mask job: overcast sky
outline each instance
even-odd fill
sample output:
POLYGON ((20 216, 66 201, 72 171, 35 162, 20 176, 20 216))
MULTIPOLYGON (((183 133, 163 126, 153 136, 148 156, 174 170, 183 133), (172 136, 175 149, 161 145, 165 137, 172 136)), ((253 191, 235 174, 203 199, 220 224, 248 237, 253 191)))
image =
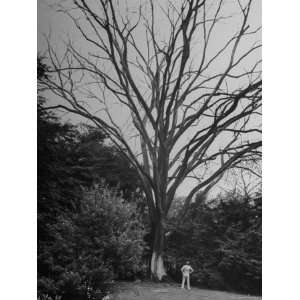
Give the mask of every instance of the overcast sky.
MULTIPOLYGON (((63 50, 63 41, 70 39, 80 48, 87 47, 82 42, 80 33, 76 31, 70 19, 65 15, 56 11, 54 7, 49 5, 54 3, 54 1, 40 0, 38 2, 38 51, 41 53, 45 52, 46 46, 44 34, 48 35, 51 31, 51 39, 52 45, 54 45, 58 52, 63 50)), ((232 36, 238 27, 238 19, 233 18, 229 21, 225 21, 217 29, 211 44, 211 51, 221 48, 221 47, 229 36, 232 36)), ((261 4, 259 0, 254 0, 252 10, 249 20, 249 24, 253 29, 261 25, 261 4)), ((190 180, 186 180, 180 187, 177 192, 177 195, 185 196, 190 189, 195 185, 194 181, 190 180)), ((224 15, 234 14, 236 11, 236 0, 227 0, 224 9, 224 15)), ((119 116, 119 121, 121 125, 126 121, 126 115, 119 106, 114 106, 113 111, 115 117, 119 116)), ((245 68, 260 59, 261 53, 258 51, 248 59, 240 68, 245 68)), ((246 49, 256 40, 261 39, 260 34, 257 34, 254 39, 245 41, 242 45, 240 51, 244 51, 246 49)), ((74 122, 79 122, 79 117, 68 115, 63 117, 74 122)), ((158 22, 161 35, 165 35, 163 29, 165 27, 163 21, 158 22)), ((136 39, 142 43, 144 38, 143 33, 137 33, 136 39)), ((220 191, 220 188, 215 188, 212 193, 213 196, 220 191)), ((220 61, 218 65, 214 68, 222 68, 224 62, 220 61)), ((256 122, 262 122, 258 118, 253 121, 256 122)), ((229 184, 223 181, 222 185, 225 186, 229 184)), ((157 14, 158 19, 164 17, 157 14)), ((137 2, 135 0, 127 2, 131 3, 137 2)), ((222 139, 219 143, 223 143, 222 139)))

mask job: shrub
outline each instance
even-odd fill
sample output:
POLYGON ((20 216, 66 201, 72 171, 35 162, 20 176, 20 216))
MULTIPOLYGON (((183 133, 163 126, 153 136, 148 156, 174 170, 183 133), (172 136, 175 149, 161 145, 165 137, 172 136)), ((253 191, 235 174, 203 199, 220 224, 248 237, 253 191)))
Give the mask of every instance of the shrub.
POLYGON ((170 273, 176 280, 180 280, 181 275, 180 268, 186 260, 190 261, 195 271, 191 277, 192 283, 206 288, 236 290, 234 291, 256 294, 261 294, 261 198, 249 199, 245 199, 241 198, 236 195, 229 195, 224 199, 216 199, 210 203, 199 200, 192 204, 192 209, 188 212, 186 217, 179 227, 172 224, 172 220, 170 226, 172 233, 169 238, 167 250, 168 260, 172 262, 173 267, 170 269, 170 273))
POLYGON ((147 266, 142 262, 142 256, 145 245, 143 241, 144 229, 141 224, 139 214, 135 204, 124 201, 117 190, 111 190, 102 185, 98 188, 87 191, 82 202, 81 212, 70 215, 62 215, 58 218, 58 222, 49 229, 53 238, 53 242, 49 244, 44 262, 49 270, 49 276, 40 276, 38 283, 39 291, 52 296, 61 295, 63 300, 68 299, 93 299, 104 295, 107 283, 116 278, 126 279, 145 275, 147 266))

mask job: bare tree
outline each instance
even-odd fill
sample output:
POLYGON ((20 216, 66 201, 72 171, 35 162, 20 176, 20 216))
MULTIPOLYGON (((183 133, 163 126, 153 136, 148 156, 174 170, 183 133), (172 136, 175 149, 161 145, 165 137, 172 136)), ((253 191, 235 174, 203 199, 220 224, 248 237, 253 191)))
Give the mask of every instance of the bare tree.
POLYGON ((260 119, 261 109, 261 81, 260 60, 253 61, 253 54, 260 50, 261 44, 254 39, 260 28, 250 29, 249 22, 252 1, 236 1, 238 15, 225 15, 224 10, 227 4, 222 0, 143 1, 126 6, 124 1, 102 0, 96 1, 74 0, 71 6, 59 6, 60 10, 69 16, 82 38, 81 47, 68 40, 63 54, 59 55, 48 38, 48 55, 52 70, 44 84, 59 100, 58 105, 52 105, 47 109, 60 109, 77 114, 91 121, 107 133, 113 143, 134 166, 142 182, 154 235, 151 265, 152 275, 159 280, 166 274, 163 259, 165 221, 176 192, 187 178, 196 179, 195 186, 188 192, 185 203, 187 209, 195 194, 202 190, 206 192, 216 184, 224 172, 246 160, 260 157, 261 137, 260 119), (213 44, 215 29, 224 22, 229 22, 233 17, 237 20, 237 29, 217 50, 213 44), (252 40, 253 44, 241 47, 242 42, 252 40), (118 102, 118 110, 114 110, 118 102))

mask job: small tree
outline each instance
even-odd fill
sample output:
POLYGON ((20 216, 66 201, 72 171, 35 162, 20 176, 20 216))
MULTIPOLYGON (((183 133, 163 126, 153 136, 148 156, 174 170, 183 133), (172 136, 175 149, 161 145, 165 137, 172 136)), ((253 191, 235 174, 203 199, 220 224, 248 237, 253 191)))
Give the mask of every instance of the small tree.
POLYGON ((122 1, 104 0, 97 1, 73 0, 69 6, 60 6, 59 9, 69 16, 82 38, 82 45, 76 45, 70 41, 66 43, 66 49, 61 58, 48 39, 48 54, 52 69, 51 76, 43 80, 45 85, 58 98, 59 103, 48 108, 63 109, 81 116, 91 121, 107 133, 113 143, 135 168, 140 178, 146 198, 154 236, 151 270, 154 277, 160 279, 166 274, 163 261, 165 221, 176 192, 186 178, 196 178, 197 182, 186 197, 186 209, 198 190, 206 191, 213 187, 225 171, 243 161, 259 157, 261 144, 260 135, 261 131, 259 121, 261 102, 260 60, 251 61, 252 55, 260 49, 260 45, 256 40, 249 46, 242 43, 254 39, 261 28, 250 29, 249 20, 252 1, 235 1, 238 14, 226 15, 225 1, 193 0, 155 2, 149 1, 126 5, 122 1), (215 28, 234 17, 238 25, 235 33, 226 36, 226 40, 217 50, 213 44, 215 28), (117 102, 118 113, 113 111, 117 102))

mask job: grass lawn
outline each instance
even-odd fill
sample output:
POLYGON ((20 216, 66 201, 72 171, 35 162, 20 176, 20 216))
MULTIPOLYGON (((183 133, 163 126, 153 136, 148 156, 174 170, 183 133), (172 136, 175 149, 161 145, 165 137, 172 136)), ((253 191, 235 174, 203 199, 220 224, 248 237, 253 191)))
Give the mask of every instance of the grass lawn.
POLYGON ((147 282, 135 283, 126 283, 122 282, 117 285, 114 293, 110 300, 178 300, 240 300, 260 300, 263 298, 252 296, 242 295, 226 292, 207 290, 197 288, 193 288, 191 290, 181 289, 179 285, 174 284, 156 283, 147 282))

